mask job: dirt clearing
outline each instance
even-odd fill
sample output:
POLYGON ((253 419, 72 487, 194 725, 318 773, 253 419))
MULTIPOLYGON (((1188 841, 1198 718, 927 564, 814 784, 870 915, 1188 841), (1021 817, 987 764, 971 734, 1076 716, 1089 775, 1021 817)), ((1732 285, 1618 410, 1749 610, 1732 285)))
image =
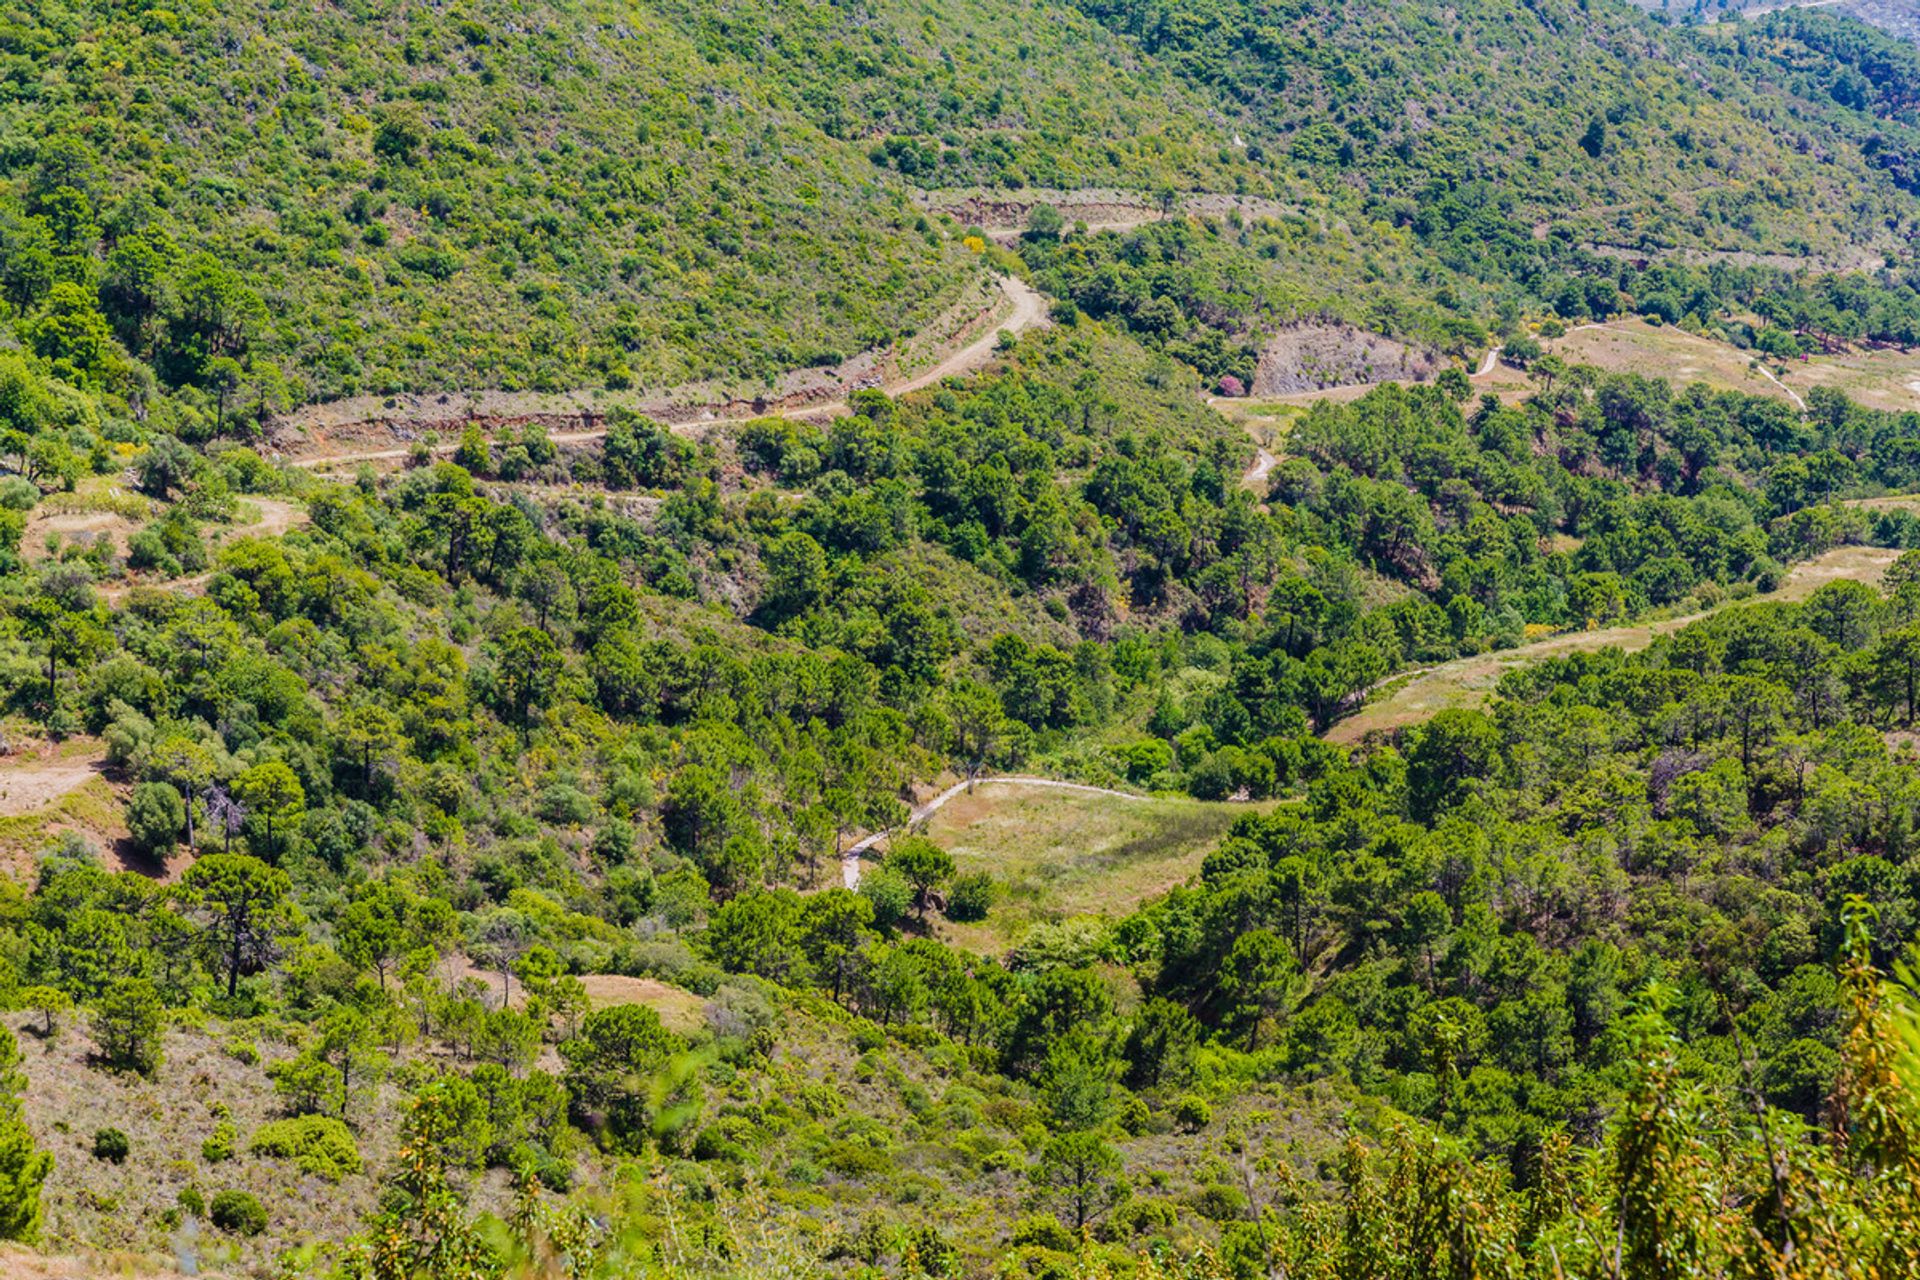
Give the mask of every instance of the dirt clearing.
POLYGON ((1392 381, 1426 381, 1446 364, 1440 354, 1347 325, 1299 325, 1288 326, 1274 335, 1262 350, 1252 389, 1255 396, 1273 396, 1392 381))

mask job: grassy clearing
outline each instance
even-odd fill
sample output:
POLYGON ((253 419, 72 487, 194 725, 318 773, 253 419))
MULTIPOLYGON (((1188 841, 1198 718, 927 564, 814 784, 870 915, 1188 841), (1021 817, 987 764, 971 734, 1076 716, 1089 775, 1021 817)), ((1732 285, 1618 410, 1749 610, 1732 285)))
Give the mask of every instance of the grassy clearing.
POLYGON ((1779 368, 1777 383, 1757 370, 1753 353, 1669 326, 1633 319, 1612 322, 1602 327, 1582 327, 1544 345, 1570 364, 1589 364, 1610 372, 1634 372, 1663 378, 1678 388, 1700 381, 1710 386, 1791 401, 1818 387, 1829 387, 1870 408, 1900 413, 1920 409, 1920 352, 1894 349, 1862 349, 1792 361, 1779 368))
MULTIPOLYGON (((1707 613, 1691 614, 1560 635, 1508 650, 1458 659, 1385 682, 1362 712, 1334 726, 1325 736, 1331 743, 1356 743, 1370 733, 1395 730, 1424 721, 1444 709, 1484 704, 1505 672, 1548 658, 1613 646, 1631 652, 1649 647, 1655 637, 1682 629, 1707 613)), ((1877 586, 1900 551, 1883 548, 1846 545, 1795 567, 1779 590, 1747 600, 1802 601, 1820 587, 1834 581, 1855 580, 1877 586)), ((1903 499, 1882 499, 1873 501, 1890 504, 1903 499)))
MULTIPOLYGON (((1578 327, 1563 337, 1542 344, 1571 365, 1590 365, 1610 373, 1636 373, 1664 379, 1677 388, 1701 382, 1716 388, 1792 401, 1784 389, 1754 368, 1755 355, 1722 342, 1700 337, 1668 325, 1654 325, 1638 318, 1611 322, 1602 327, 1578 327)), ((1803 396, 1806 388, 1797 379, 1798 366, 1785 381, 1803 396)))
POLYGON ((696 994, 657 980, 606 974, 584 975, 581 980, 594 1009, 635 1003, 654 1009, 668 1030, 688 1036, 704 1026, 707 1001, 696 994))
POLYGON ((1002 896, 988 920, 978 925, 945 925, 941 931, 954 944, 980 951, 1003 951, 1034 925, 1079 916, 1117 917, 1189 878, 1237 817, 1271 805, 1212 803, 1173 797, 1128 801, 1094 794, 998 787, 989 782, 949 802, 928 823, 927 834, 952 853, 960 873, 987 871, 1002 885, 1002 896))

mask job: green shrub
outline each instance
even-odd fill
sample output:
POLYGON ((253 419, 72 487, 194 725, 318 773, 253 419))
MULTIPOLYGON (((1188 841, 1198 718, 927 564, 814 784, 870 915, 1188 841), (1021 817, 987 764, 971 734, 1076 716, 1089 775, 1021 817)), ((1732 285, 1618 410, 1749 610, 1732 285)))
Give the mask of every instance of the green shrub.
POLYGON ((1220 1223, 1234 1221, 1244 1216, 1247 1206, 1246 1196, 1240 1189, 1224 1183, 1211 1183, 1193 1192, 1189 1200, 1193 1208, 1203 1216, 1220 1223))
POLYGON ((996 886, 990 874, 979 872, 960 875, 954 880, 949 893, 946 914, 949 919, 958 922, 975 922, 986 918, 996 896, 996 886))
POLYGON ((210 1163, 216 1163, 231 1159, 234 1154, 236 1135, 234 1126, 230 1122, 222 1121, 217 1123, 211 1136, 204 1140, 201 1147, 201 1153, 204 1160, 210 1163))
POLYGON ((130 1151, 129 1139, 124 1132, 116 1128, 108 1127, 96 1131, 93 1141, 92 1153, 94 1158, 117 1164, 124 1163, 130 1151))
POLYGON ((1163 1199, 1135 1198, 1126 1201, 1115 1210, 1108 1222, 1110 1233, 1116 1237, 1133 1236, 1171 1232, 1179 1222, 1176 1205, 1163 1199))
POLYGON ((1212 1121, 1211 1109, 1206 1101, 1196 1096, 1189 1095, 1180 1099, 1175 1110, 1176 1123, 1185 1131, 1194 1132, 1206 1128, 1212 1121))
POLYGON ((165 857, 174 846, 185 823, 185 809, 179 791, 165 782, 143 782, 134 787, 127 811, 127 821, 132 840, 142 852, 158 857, 165 857))
POLYGON ((198 1188, 189 1184, 178 1193, 177 1201, 182 1209, 196 1218, 206 1218, 207 1206, 204 1197, 198 1188))
POLYGON ((302 1171, 333 1181, 361 1169, 361 1159, 351 1134, 340 1120, 327 1116, 308 1115, 264 1124, 255 1133, 249 1144, 250 1151, 294 1160, 302 1171))
POLYGON ((1078 1241, 1055 1215, 1042 1213, 1022 1219, 1014 1226, 1011 1242, 1014 1247, 1034 1247, 1063 1252, 1072 1252, 1078 1248, 1078 1241))
POLYGON ((214 1226, 221 1230, 240 1235, 251 1236, 260 1234, 267 1227, 267 1213, 257 1198, 248 1192, 230 1189, 216 1193, 209 1207, 209 1217, 214 1226))
POLYGON ((1151 1112, 1145 1101, 1136 1094, 1128 1093, 1122 1097, 1117 1108, 1116 1117, 1121 1127, 1130 1135, 1138 1136, 1147 1132, 1151 1126, 1152 1120, 1151 1112))

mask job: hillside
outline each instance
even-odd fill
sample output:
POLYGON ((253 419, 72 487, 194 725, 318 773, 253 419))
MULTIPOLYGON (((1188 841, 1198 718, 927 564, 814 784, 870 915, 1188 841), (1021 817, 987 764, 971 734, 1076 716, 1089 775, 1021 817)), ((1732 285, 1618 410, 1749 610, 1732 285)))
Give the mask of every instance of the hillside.
POLYGON ((1765 56, 1700 58, 1702 36, 1661 29, 1612 4, 1444 9, 1432 4, 1190 8, 1176 23, 1148 3, 714 6, 468 5, 455 12, 322 6, 297 13, 250 2, 129 14, 110 5, 18 6, 6 19, 0 243, 10 307, 90 328, 82 352, 47 332, 76 379, 145 401, 145 368, 195 410, 208 396, 253 414, 354 393, 494 388, 670 387, 715 380, 750 391, 793 369, 834 363, 934 326, 979 271, 959 234, 914 207, 916 191, 990 187, 1237 193, 1302 210, 1303 222, 1229 249, 1218 271, 1252 272, 1276 304, 1232 309, 1242 339, 1270 312, 1340 311, 1351 288, 1388 280, 1407 329, 1431 340, 1500 318, 1540 293, 1539 232, 1858 262, 1895 248, 1913 213, 1897 165, 1813 74, 1782 75, 1765 56), (1314 246, 1284 243, 1317 225, 1352 243, 1345 278, 1327 281, 1314 246))
POLYGON ((360 1280, 1263 1280, 1888 1280, 1920 1271, 1920 279, 1912 267, 1920 66, 1907 46, 1825 11, 1666 24, 1616 0, 926 0, 27 3, 0 8, 0 1252, 0 1271, 360 1280))

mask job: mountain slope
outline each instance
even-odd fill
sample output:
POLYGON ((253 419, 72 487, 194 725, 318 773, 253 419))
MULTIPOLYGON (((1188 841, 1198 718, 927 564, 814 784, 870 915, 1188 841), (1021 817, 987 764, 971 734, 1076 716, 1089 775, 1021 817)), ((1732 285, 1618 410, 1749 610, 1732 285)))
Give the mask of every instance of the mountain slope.
POLYGON ((271 304, 257 325, 257 349, 297 371, 303 396, 442 385, 570 386, 610 379, 661 386, 721 374, 751 379, 872 346, 930 320, 968 274, 965 254, 918 229, 919 216, 862 155, 767 102, 740 67, 706 61, 664 20, 622 4, 477 4, 443 14, 418 6, 323 5, 295 10, 245 1, 128 16, 118 5, 16 6, 0 37, 8 54, 0 114, 5 157, 31 213, 45 213, 69 176, 78 194, 54 248, 80 260, 58 273, 89 278, 131 229, 154 221, 183 252, 210 250, 271 304))
MULTIPOLYGON (((145 402, 185 386, 187 405, 224 421, 230 399, 264 409, 357 393, 473 387, 669 386, 716 377, 747 387, 922 331, 979 276, 959 232, 913 207, 914 190, 986 184, 1234 192, 1302 209, 1302 245, 1275 245, 1255 288, 1285 301, 1329 283, 1314 223, 1345 225, 1341 284, 1405 277, 1418 291, 1391 310, 1436 304, 1478 326, 1528 301, 1527 230, 1564 226, 1572 238, 1802 254, 1894 250, 1914 205, 1869 121, 1835 106, 1821 79, 1607 3, 1163 3, 1159 0, 869 0, 865 4, 471 3, 446 10, 330 3, 290 10, 258 0, 140 11, 88 0, 65 8, 15 3, 0 23, 0 284, 26 341, 72 381, 145 402)), ((1271 236, 1233 247, 1227 257, 1268 254, 1271 236)), ((1252 300, 1236 314, 1298 313, 1252 300)))

